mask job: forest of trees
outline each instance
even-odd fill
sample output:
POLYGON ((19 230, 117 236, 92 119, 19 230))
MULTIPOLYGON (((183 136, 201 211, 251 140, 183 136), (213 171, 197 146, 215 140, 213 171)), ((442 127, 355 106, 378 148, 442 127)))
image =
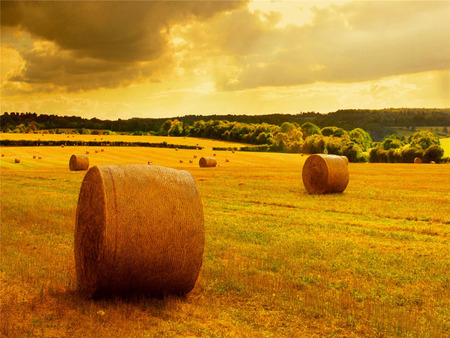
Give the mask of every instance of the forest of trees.
POLYGON ((137 135, 146 134, 166 136, 188 136, 246 143, 254 145, 240 149, 250 151, 264 151, 302 153, 322 153, 344 155, 352 162, 413 162, 415 157, 420 157, 426 162, 441 162, 444 152, 439 143, 439 137, 434 133, 427 131, 417 131, 408 139, 394 133, 393 127, 403 127, 413 131, 420 126, 444 126, 443 133, 450 123, 450 109, 387 109, 383 110, 343 110, 328 114, 304 113, 296 115, 280 114, 256 116, 236 115, 214 116, 188 116, 172 119, 141 119, 135 118, 115 121, 83 118, 74 116, 38 115, 34 113, 4 113, 0 118, 2 132, 36 132, 43 130, 72 129, 71 133, 88 134, 110 134, 118 132, 124 132, 137 135))
MULTIPOLYGON (((309 122, 314 124, 321 128, 328 126, 335 126, 350 131, 356 128, 361 128, 368 132, 374 141, 382 141, 384 137, 394 133, 393 127, 403 127, 413 130, 417 127, 424 126, 450 126, 450 109, 393 108, 378 110, 340 110, 326 114, 311 112, 292 114, 246 115, 213 115, 209 116, 195 115, 189 115, 175 118, 186 126, 186 130, 197 121, 219 121, 238 122, 246 124, 267 124, 280 126, 285 122, 296 123, 300 125, 309 122)), ((114 132, 141 133, 147 133, 158 134, 162 126, 167 119, 161 118, 138 118, 111 120, 101 120, 96 118, 88 119, 75 116, 61 116, 31 113, 5 112, 0 117, 0 124, 2 132, 20 132, 21 127, 23 131, 48 129, 109 130, 114 132)))

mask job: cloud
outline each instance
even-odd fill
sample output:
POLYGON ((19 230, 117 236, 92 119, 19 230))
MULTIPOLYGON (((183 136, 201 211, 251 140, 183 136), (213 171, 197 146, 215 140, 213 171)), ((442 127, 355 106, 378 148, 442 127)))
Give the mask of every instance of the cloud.
POLYGON ((89 89, 95 87, 113 87, 139 78, 158 75, 159 71, 168 70, 171 61, 167 38, 172 25, 211 18, 218 13, 243 6, 246 2, 226 1, 214 1, 210 2, 194 1, 169 2, 156 1, 1 1, 1 17, 2 33, 11 27, 29 34, 35 48, 37 44, 50 43, 44 51, 15 46, 27 64, 22 75, 11 78, 11 82, 22 82, 35 84, 37 88, 41 87, 62 86, 70 90, 89 89))
POLYGON ((446 2, 417 1, 403 2, 366 1, 364 2, 353 2, 312 9, 314 15, 311 24, 279 26, 279 17, 274 13, 264 14, 257 11, 251 13, 247 10, 228 12, 207 23, 201 22, 185 33, 184 38, 191 39, 193 45, 205 55, 216 58, 214 70, 218 88, 225 90, 238 90, 270 86, 291 86, 319 82, 358 82, 378 79, 389 76, 448 69, 450 65, 450 22, 448 18, 450 3, 446 2))

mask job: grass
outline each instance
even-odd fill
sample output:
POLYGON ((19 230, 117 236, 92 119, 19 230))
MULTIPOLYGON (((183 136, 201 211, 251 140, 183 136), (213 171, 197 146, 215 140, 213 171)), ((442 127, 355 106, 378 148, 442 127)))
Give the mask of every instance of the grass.
POLYGON ((187 170, 195 177, 202 197, 205 213, 206 243, 203 266, 195 288, 187 297, 149 298, 86 300, 77 293, 73 253, 74 218, 80 184, 85 173, 68 171, 70 154, 84 151, 90 147, 66 147, 4 148, 0 150, 7 155, 0 160, 1 178, 1 335, 6 336, 157 336, 204 336, 209 337, 248 336, 259 337, 300 336, 435 337, 449 335, 450 281, 449 245, 450 231, 450 182, 447 178, 450 165, 378 164, 349 164, 350 182, 344 194, 316 196, 306 194, 301 181, 301 169, 306 157, 293 154, 251 153, 216 151, 220 168, 198 168, 198 162, 180 164, 179 160, 212 154, 210 148, 201 151, 107 147, 104 153, 90 153, 91 164, 144 163, 151 159, 156 164, 187 170), (33 154, 43 155, 43 160, 32 160, 33 154), (16 156, 22 159, 20 164, 13 163, 16 156))

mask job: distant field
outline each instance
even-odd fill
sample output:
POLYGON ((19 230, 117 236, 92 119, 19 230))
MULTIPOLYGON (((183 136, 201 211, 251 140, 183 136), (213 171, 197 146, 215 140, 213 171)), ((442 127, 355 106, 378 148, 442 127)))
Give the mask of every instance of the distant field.
MULTIPOLYGON (((278 337, 282 336, 295 337, 442 337, 450 335, 450 244, 450 194, 449 165, 411 164, 349 164, 350 182, 344 194, 315 196, 307 194, 302 184, 301 173, 306 156, 292 154, 215 151, 220 167, 199 169, 198 157, 213 154, 211 146, 228 146, 224 142, 185 138, 157 138, 152 136, 149 141, 206 146, 204 150, 194 150, 127 147, 104 147, 104 152, 94 153, 102 147, 1 147, 0 169, 1 179, 1 336, 45 336, 106 337, 117 336, 278 337), (86 172, 69 172, 68 165, 70 155, 89 151, 90 165, 145 163, 151 160, 155 164, 189 171, 195 178, 204 204, 206 244, 201 274, 193 291, 186 297, 85 300, 77 293, 73 252, 75 213, 80 185, 86 172), (21 158, 20 164, 13 163, 15 158, 21 158), (33 155, 42 156, 41 160, 33 159, 33 155)), ((130 136, 133 140, 147 137, 130 136)))
POLYGON ((440 139, 440 143, 441 147, 444 149, 444 156, 448 157, 449 155, 450 157, 450 138, 443 138, 445 139, 440 139))
POLYGON ((116 142, 120 141, 127 142, 138 142, 159 143, 166 142, 169 144, 186 145, 204 147, 208 149, 212 149, 212 147, 237 147, 248 146, 248 144, 225 142, 216 140, 197 138, 186 137, 152 136, 115 135, 77 135, 55 134, 30 134, 8 133, 0 133, 0 140, 6 139, 13 140, 27 140, 70 141, 81 141, 85 142, 94 141, 103 141, 116 142))
MULTIPOLYGON (((406 137, 408 137, 418 131, 428 130, 434 133, 438 134, 442 137, 450 137, 450 133, 444 133, 443 130, 444 126, 428 126, 424 127, 416 127, 416 130, 414 131, 411 130, 403 127, 402 128, 398 128, 394 127, 393 128, 396 132, 397 133, 406 137)), ((449 129, 449 126, 446 127, 449 129)))

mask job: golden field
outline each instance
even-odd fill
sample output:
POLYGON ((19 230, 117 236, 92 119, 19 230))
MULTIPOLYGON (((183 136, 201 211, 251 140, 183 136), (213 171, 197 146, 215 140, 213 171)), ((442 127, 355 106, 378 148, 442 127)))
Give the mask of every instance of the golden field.
MULTIPOLYGON (((301 172, 306 155, 215 151, 220 168, 198 168, 199 157, 213 155, 212 146, 227 147, 228 143, 199 139, 126 136, 141 142, 162 142, 205 146, 204 150, 194 150, 127 147, 87 147, 1 147, 1 172, 1 336, 59 336, 218 337, 386 337, 434 337, 450 335, 450 248, 450 165, 410 164, 349 164, 350 182, 343 195, 307 195, 302 183, 301 172), (205 216, 206 244, 202 269, 194 290, 185 297, 86 300, 77 293, 73 252, 73 235, 78 194, 85 172, 71 172, 68 167, 70 155, 88 151, 91 165, 146 163, 187 170, 195 177, 203 201, 205 216), (19 164, 13 162, 16 157, 22 159, 19 164)), ((73 138, 116 138, 127 141, 123 136, 102 136, 86 135, 73 138)), ((70 135, 38 135, 52 139, 70 135)))

